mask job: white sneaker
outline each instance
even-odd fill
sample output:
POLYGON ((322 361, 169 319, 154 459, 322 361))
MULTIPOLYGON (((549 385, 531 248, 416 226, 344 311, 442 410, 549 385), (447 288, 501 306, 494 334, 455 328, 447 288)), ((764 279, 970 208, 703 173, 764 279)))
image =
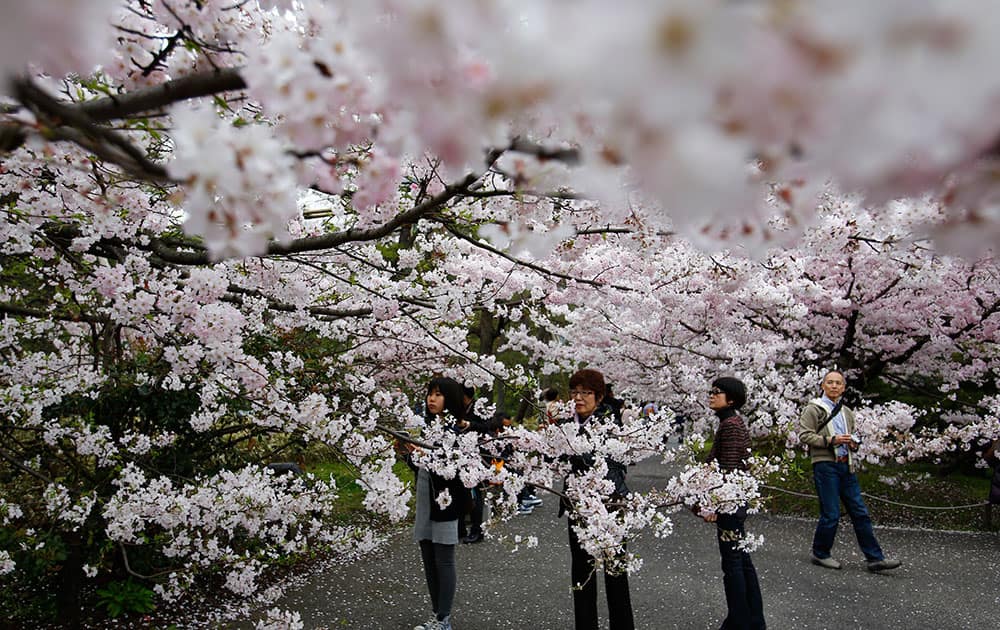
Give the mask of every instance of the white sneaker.
POLYGON ((443 620, 438 620, 435 615, 431 620, 415 626, 413 630, 453 630, 453 627, 450 622, 450 616, 443 620))
POLYGON ((529 495, 523 502, 523 504, 532 507, 540 506, 543 502, 541 498, 540 498, 535 495, 529 495))
POLYGON ((531 514, 534 508, 531 506, 526 504, 522 504, 518 506, 517 515, 524 515, 531 514))

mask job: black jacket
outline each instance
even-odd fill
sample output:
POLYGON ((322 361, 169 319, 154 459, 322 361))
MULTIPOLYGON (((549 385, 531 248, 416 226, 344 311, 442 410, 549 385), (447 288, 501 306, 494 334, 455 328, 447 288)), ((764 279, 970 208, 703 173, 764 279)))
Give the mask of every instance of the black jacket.
MULTIPOLYGON (((605 479, 613 482, 615 488, 610 500, 613 500, 627 496, 630 491, 626 483, 627 468, 625 464, 616 461, 606 456, 605 460, 608 469, 605 479)), ((593 467, 596 461, 596 455, 592 452, 570 455, 568 459, 573 473, 585 472, 593 467)), ((584 433, 588 423, 593 419, 604 421, 615 418, 613 408, 603 404, 597 408, 593 414, 581 423, 584 433)), ((559 517, 570 510, 569 502, 565 498, 560 501, 559 517)), ((574 418, 563 419, 560 424, 575 422, 574 418)))
MULTIPOLYGON (((441 522, 460 519, 465 514, 471 511, 473 500, 471 490, 465 487, 458 475, 451 479, 447 479, 429 470, 425 470, 429 476, 431 493, 430 510, 430 521, 441 522), (446 488, 453 500, 447 507, 441 508, 435 498, 446 488)), ((416 474, 418 467, 412 460, 412 454, 407 454, 404 461, 416 474)))
POLYGON ((431 494, 430 511, 430 520, 440 522, 460 519, 469 512, 473 501, 470 490, 465 487, 458 475, 452 479, 446 479, 430 471, 426 471, 430 477, 431 494), (452 500, 448 506, 442 509, 435 499, 444 489, 448 489, 452 500))

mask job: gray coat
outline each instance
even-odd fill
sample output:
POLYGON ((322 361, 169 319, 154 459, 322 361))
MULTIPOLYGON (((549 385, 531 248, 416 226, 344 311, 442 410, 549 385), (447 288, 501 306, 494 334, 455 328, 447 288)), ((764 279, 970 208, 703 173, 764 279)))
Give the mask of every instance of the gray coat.
MULTIPOLYGON (((835 447, 832 443, 836 433, 833 422, 828 422, 821 428, 817 429, 827 418, 829 413, 825 405, 817 398, 809 402, 804 408, 800 415, 798 436, 800 441, 808 446, 812 463, 827 461, 832 462, 836 461, 835 447)), ((855 415, 852 409, 842 405, 842 412, 846 421, 848 433, 854 434, 855 422, 855 415)), ((855 462, 852 452, 857 446, 852 444, 848 451, 850 472, 855 472, 855 462)))

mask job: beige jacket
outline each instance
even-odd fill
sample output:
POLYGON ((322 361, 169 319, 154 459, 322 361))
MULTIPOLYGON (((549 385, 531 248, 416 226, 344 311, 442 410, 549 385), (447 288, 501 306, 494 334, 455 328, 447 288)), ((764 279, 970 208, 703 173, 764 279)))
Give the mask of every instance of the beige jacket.
MULTIPOLYGON (((817 427, 827 418, 829 411, 819 397, 810 401, 800 414, 798 439, 804 444, 808 445, 810 457, 813 464, 824 461, 836 461, 835 449, 832 442, 836 434, 833 421, 829 422, 817 432, 817 427)), ((854 434, 855 418, 854 411, 846 406, 842 406, 842 412, 846 420, 848 433, 854 434)), ((852 450, 856 450, 857 446, 852 444, 848 451, 850 472, 855 472, 855 463, 852 450)))

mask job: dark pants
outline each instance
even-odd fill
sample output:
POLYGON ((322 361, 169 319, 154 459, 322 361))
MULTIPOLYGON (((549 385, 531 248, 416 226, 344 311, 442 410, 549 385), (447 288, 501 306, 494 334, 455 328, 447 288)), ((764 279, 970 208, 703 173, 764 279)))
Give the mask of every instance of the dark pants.
POLYGON ((722 630, 763 630, 766 626, 763 613, 762 598, 757 573, 749 553, 738 549, 738 543, 745 533, 746 507, 733 514, 719 514, 717 521, 717 534, 728 613, 721 626, 722 630))
POLYGON ((856 475, 850 472, 848 463, 828 462, 818 462, 813 464, 813 476, 820 504, 820 515, 814 537, 812 552, 818 558, 830 558, 840 516, 840 504, 842 500, 851 519, 859 546, 868 561, 873 562, 884 559, 884 554, 874 534, 871 518, 861 495, 860 487, 856 475))
POLYGON ((483 525, 485 510, 485 488, 471 488, 473 504, 469 517, 469 528, 466 527, 466 519, 464 515, 460 516, 458 523, 458 535, 460 539, 464 538, 469 534, 478 536, 483 533, 483 525))
MULTIPOLYGON (((569 535, 569 543, 571 555, 571 575, 573 587, 575 626, 575 630, 598 630, 597 583, 593 558, 582 548, 570 520, 569 535)), ((607 596, 609 612, 610 630, 634 630, 634 623, 627 574, 611 575, 605 573, 605 588, 607 596)))
POLYGON ((432 603, 433 610, 439 620, 442 620, 451 614, 457 583, 457 575, 455 559, 455 545, 436 544, 429 540, 421 540, 419 544, 427 583, 432 603))

